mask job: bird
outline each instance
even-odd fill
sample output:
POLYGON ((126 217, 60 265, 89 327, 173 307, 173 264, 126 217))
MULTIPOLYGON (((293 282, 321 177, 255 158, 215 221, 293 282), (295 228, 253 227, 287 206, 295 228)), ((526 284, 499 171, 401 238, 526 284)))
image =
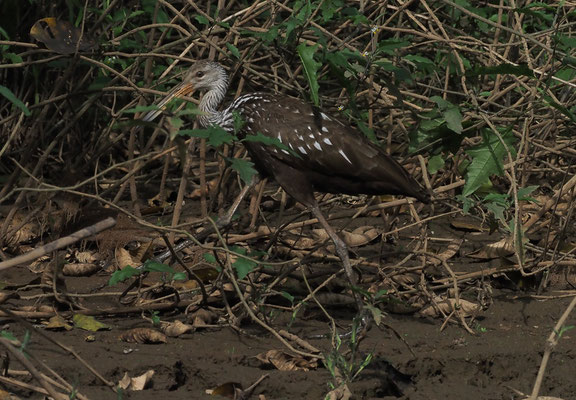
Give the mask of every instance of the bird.
MULTIPOLYGON (((353 126, 300 99, 286 95, 261 92, 250 93, 239 96, 228 106, 220 110, 220 106, 227 92, 229 84, 228 74, 220 63, 208 60, 198 60, 191 66, 181 83, 176 86, 157 104, 157 108, 144 115, 143 120, 149 122, 161 114, 170 101, 197 91, 204 92, 199 104, 199 124, 204 127, 215 125, 234 133, 234 121, 239 115, 243 123, 240 131, 235 133, 241 141, 248 136, 260 134, 275 140, 270 145, 260 141, 243 141, 244 145, 258 172, 264 177, 273 178, 289 195, 309 209, 323 227, 334 244, 350 285, 356 288, 357 280, 350 262, 347 246, 325 218, 315 197, 315 192, 355 195, 402 195, 412 197, 424 203, 430 203, 430 193, 415 180, 405 168, 353 126)), ((360 312, 363 303, 357 293, 353 291, 356 304, 360 312)))

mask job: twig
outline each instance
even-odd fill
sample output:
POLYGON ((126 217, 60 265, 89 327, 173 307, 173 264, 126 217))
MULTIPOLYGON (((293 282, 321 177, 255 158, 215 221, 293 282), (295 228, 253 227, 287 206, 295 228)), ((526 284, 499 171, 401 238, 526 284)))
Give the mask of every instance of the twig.
POLYGON ((56 240, 33 250, 25 254, 3 262, 0 262, 0 271, 27 262, 31 261, 51 252, 63 248, 102 231, 111 228, 116 224, 116 219, 109 217, 95 224, 77 231, 70 235, 56 240))
POLYGON ((576 305, 576 295, 570 303, 556 324, 553 330, 546 341, 546 349, 543 355, 542 360, 534 386, 532 393, 529 399, 532 400, 536 400, 543 380, 548 361, 553 350, 556 346, 562 334, 562 329, 566 320, 576 305))

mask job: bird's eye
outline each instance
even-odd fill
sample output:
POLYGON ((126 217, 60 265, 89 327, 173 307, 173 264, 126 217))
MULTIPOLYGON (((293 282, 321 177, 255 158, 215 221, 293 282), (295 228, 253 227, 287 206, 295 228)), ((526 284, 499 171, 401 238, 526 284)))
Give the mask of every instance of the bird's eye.
POLYGON ((202 78, 204 76, 204 72, 202 71, 198 71, 196 74, 196 75, 198 78, 202 78))

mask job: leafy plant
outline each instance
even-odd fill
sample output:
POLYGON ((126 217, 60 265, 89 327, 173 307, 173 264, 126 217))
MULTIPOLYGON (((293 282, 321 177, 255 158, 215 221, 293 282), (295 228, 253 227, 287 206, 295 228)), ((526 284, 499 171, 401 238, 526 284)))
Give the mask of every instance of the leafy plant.
POLYGON ((350 334, 346 338, 346 342, 349 351, 347 355, 341 350, 343 341, 336 331, 334 337, 335 342, 333 347, 330 352, 324 354, 323 362, 333 378, 333 382, 329 383, 330 388, 334 389, 343 383, 346 384, 351 382, 356 379, 359 375, 370 363, 373 357, 373 353, 369 353, 359 359, 358 347, 359 341, 357 336, 361 323, 359 316, 354 319, 350 334))
POLYGON ((186 274, 182 272, 178 272, 168 265, 149 260, 144 263, 140 269, 137 269, 131 266, 127 266, 113 273, 110 278, 108 284, 112 286, 138 275, 148 272, 161 272, 167 274, 169 280, 187 280, 186 274))

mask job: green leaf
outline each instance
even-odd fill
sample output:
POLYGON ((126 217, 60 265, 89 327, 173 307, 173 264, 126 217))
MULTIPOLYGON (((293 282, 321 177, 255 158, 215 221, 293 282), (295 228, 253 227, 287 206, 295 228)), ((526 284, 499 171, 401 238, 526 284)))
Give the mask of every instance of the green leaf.
POLYGON ((442 155, 438 154, 440 155, 435 155, 430 158, 428 162, 428 171, 430 174, 434 174, 438 172, 441 168, 443 168, 445 164, 445 160, 443 159, 442 155))
POLYGON ((280 293, 281 295, 292 303, 294 302, 295 298, 294 296, 289 293, 285 291, 281 291, 280 293))
POLYGON ((23 58, 19 55, 14 53, 8 52, 6 53, 4 53, 4 58, 5 57, 10 60, 10 62, 14 64, 21 63, 23 62, 23 58))
POLYGON ((138 106, 120 111, 121 114, 133 114, 141 112, 145 112, 159 110, 160 108, 156 105, 145 105, 141 106, 138 106))
POLYGON ((523 76, 534 77, 534 71, 525 64, 516 65, 505 63, 498 65, 494 66, 482 67, 475 68, 472 72, 466 74, 468 75, 466 76, 485 75, 508 74, 518 76, 523 76))
POLYGON ((258 131, 255 135, 248 135, 241 141, 246 142, 256 142, 261 143, 265 145, 269 145, 274 146, 280 149, 285 150, 291 153, 299 158, 301 158, 299 155, 287 146, 283 144, 280 140, 274 137, 270 137, 265 135, 258 131))
POLYGON ((155 310, 151 312, 150 318, 152 321, 153 325, 157 326, 158 325, 160 324, 161 320, 159 314, 159 312, 155 310))
POLYGON ((538 200, 528 196, 534 191, 540 187, 537 185, 531 185, 533 186, 528 186, 524 188, 519 188, 518 191, 518 200, 521 201, 528 201, 536 203, 539 203, 538 200))
POLYGON ((31 116, 31 113, 27 106, 19 99, 18 99, 10 89, 2 85, 0 85, 0 94, 4 96, 6 98, 16 106, 21 109, 23 113, 27 116, 31 116))
POLYGON ((226 45, 231 54, 238 59, 242 58, 241 57, 240 53, 237 47, 230 43, 226 43, 226 45))
POLYGON ((241 114, 237 111, 233 111, 233 118, 234 132, 236 133, 241 131, 241 130, 245 124, 245 122, 241 114))
POLYGON ((457 106, 442 98, 438 96, 430 97, 437 105, 446 121, 448 128, 455 132, 460 134, 463 130, 462 123, 462 114, 457 106))
POLYGON ((472 162, 468 168, 466 176, 466 183, 463 189, 463 195, 468 196, 472 194, 476 191, 483 185, 488 182, 491 175, 503 175, 503 160, 507 155, 506 147, 514 157, 516 153, 514 147, 515 137, 510 131, 502 135, 506 148, 496 135, 484 135, 484 142, 477 146, 465 152, 472 158, 472 162))
POLYGON ((403 57, 404 59, 412 62, 417 65, 424 65, 432 67, 437 65, 433 62, 433 61, 426 57, 424 57, 420 55, 413 54, 409 54, 403 57))
POLYGON ((242 279, 246 277, 257 265, 256 263, 251 260, 246 259, 241 257, 240 257, 231 265, 233 266, 237 273, 238 279, 242 279))
POLYGON ((242 180, 248 185, 251 181, 253 176, 257 174, 257 172, 254 168, 254 164, 248 160, 232 158, 226 158, 230 164, 230 168, 236 171, 242 180))
POLYGON ((385 40, 380 40, 378 44, 378 50, 385 53, 390 54, 394 54, 394 50, 401 48, 407 47, 411 45, 411 43, 407 41, 401 41, 393 39, 387 39, 385 40))
POLYGON ((213 264, 217 264, 217 262, 215 256, 211 253, 205 253, 203 256, 205 260, 209 263, 213 264))
POLYGON ((108 284, 109 286, 113 286, 128 279, 141 273, 141 271, 137 269, 130 266, 126 266, 123 268, 113 273, 109 280, 108 284))
POLYGON ((504 211, 506 211, 506 207, 505 207, 500 204, 493 202, 495 203, 489 203, 485 204, 486 209, 493 212, 497 219, 501 221, 505 226, 506 224, 506 219, 504 215, 504 211))
POLYGON ((554 99, 547 95, 542 95, 543 99, 552 107, 558 110, 559 111, 572 121, 573 123, 576 122, 576 114, 574 113, 569 109, 565 106, 556 102, 554 99))
POLYGON ((142 271, 157 272, 161 272, 165 273, 174 274, 175 270, 171 267, 165 264, 159 262, 148 260, 143 265, 142 271))
POLYGON ((218 126, 209 126, 211 127, 200 129, 193 129, 183 130, 179 131, 179 135, 184 136, 203 138, 207 139, 208 143, 213 146, 217 147, 225 143, 229 144, 233 142, 237 138, 222 128, 218 126))
POLYGON ((74 314, 73 319, 74 325, 78 328, 93 332, 101 330, 109 330, 110 326, 101 322, 97 321, 94 317, 81 314, 74 314))
POLYGON ((195 14, 194 18, 201 24, 204 25, 209 25, 210 23, 210 21, 204 16, 199 14, 195 14))
POLYGON ((183 272, 173 273, 172 279, 176 281, 184 281, 188 280, 187 274, 183 272))
POLYGON ((369 139, 374 143, 378 143, 374 130, 370 128, 365 124, 362 121, 358 120, 357 122, 357 126, 362 133, 369 139))
POLYGON ((0 331, 0 337, 4 338, 11 341, 15 341, 18 339, 10 332, 5 330, 1 330, 3 331, 0 331))
POLYGON ((319 94, 318 96, 319 87, 317 73, 321 65, 321 63, 314 61, 314 54, 318 46, 314 46, 310 47, 303 43, 297 47, 298 53, 302 62, 303 68, 310 87, 310 94, 314 105, 319 106, 319 94))

